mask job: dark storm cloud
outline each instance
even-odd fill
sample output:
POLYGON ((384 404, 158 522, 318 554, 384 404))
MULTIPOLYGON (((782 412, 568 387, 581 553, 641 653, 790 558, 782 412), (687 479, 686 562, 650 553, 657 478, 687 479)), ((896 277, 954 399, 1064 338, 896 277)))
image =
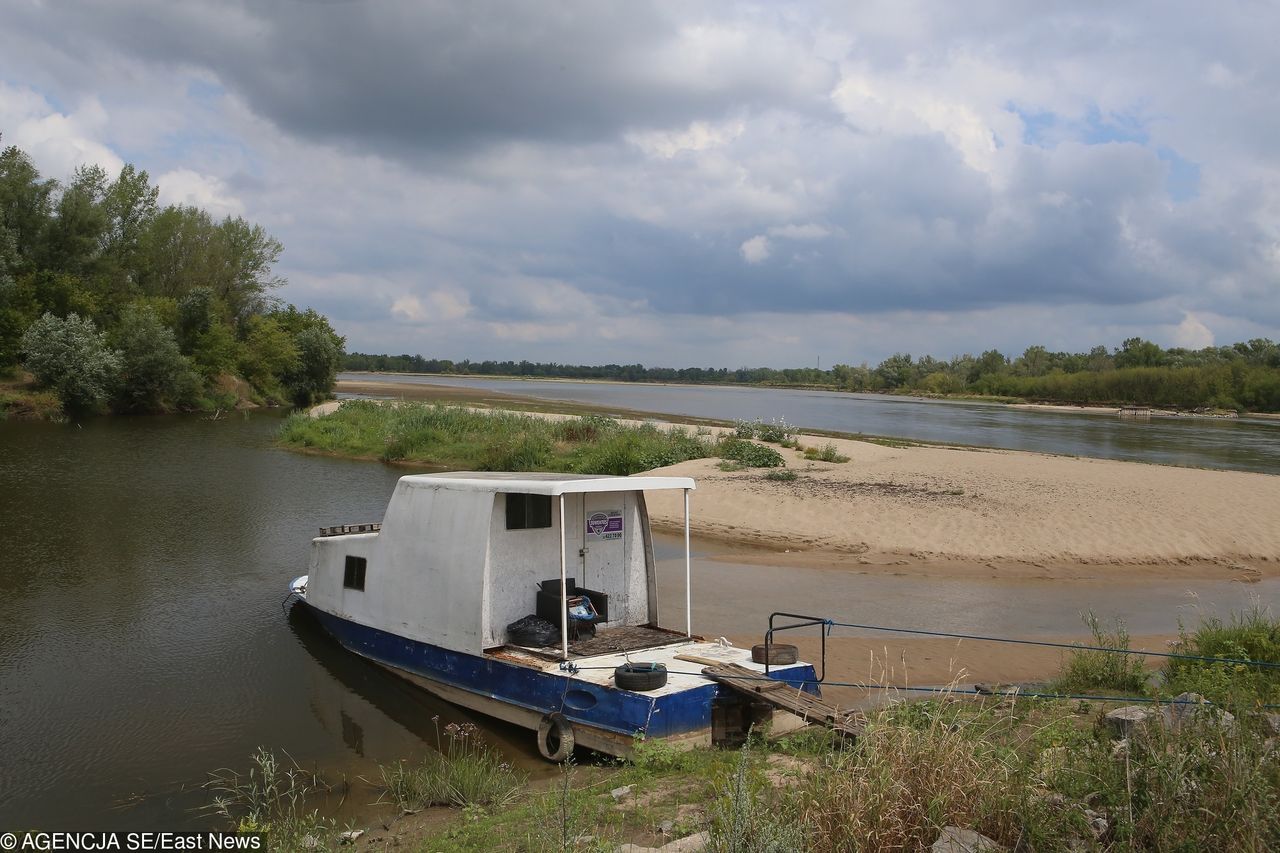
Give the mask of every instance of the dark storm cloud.
POLYGON ((702 59, 685 50, 680 26, 647 3, 393 2, 389 1, 217 3, 123 0, 111 3, 65 1, 27 14, 28 23, 54 46, 92 54, 107 44, 142 60, 207 68, 263 116, 288 131, 310 139, 337 139, 400 156, 508 140, 585 140, 612 137, 629 128, 679 126, 695 119, 782 103, 793 109, 828 111, 823 96, 836 79, 835 68, 804 56, 772 51, 760 56, 757 44, 728 39, 702 59))

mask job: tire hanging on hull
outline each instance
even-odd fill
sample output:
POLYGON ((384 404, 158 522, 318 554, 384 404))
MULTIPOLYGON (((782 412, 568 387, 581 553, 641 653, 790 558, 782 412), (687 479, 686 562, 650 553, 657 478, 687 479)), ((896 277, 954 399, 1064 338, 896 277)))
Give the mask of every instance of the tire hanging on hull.
POLYGON ((562 763, 572 755, 575 743, 572 725, 563 714, 556 712, 544 716, 540 722, 537 732, 537 744, 539 752, 545 759, 557 763, 562 763))

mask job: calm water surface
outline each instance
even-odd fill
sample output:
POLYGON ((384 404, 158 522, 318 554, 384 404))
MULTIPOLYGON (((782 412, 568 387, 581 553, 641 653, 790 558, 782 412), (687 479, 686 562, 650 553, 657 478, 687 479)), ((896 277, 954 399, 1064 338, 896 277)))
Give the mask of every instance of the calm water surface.
MULTIPOLYGON (((400 468, 287 453, 271 446, 279 418, 259 415, 215 421, 180 417, 99 419, 77 427, 0 421, 0 678, 0 825, 68 829, 206 826, 214 820, 199 810, 210 798, 199 786, 215 768, 246 769, 254 748, 266 745, 353 787, 329 806, 346 819, 369 819, 375 793, 356 777, 377 778, 377 765, 435 748, 437 724, 474 719, 505 754, 537 773, 552 772, 535 758, 532 735, 455 709, 335 646, 306 619, 280 608, 288 580, 304 571, 310 539, 319 524, 380 520, 400 468)), ((761 633, 768 611, 781 607, 840 618, 1021 635, 1079 636, 1081 609, 1127 616, 1136 634, 1172 631, 1187 590, 1229 609, 1256 595, 1275 601, 1274 582, 1245 587, 1224 582, 1187 585, 940 582, 796 569, 783 570, 698 558, 694 567, 695 630, 711 635, 761 633)), ((658 543, 664 623, 683 626, 683 568, 679 542, 662 536, 658 543)), ((724 546, 703 543, 698 553, 725 552, 724 546)))
POLYGON ((783 419, 800 427, 1051 453, 1213 468, 1280 473, 1280 422, 1248 419, 1154 418, 1147 420, 1122 419, 1114 415, 1020 409, 997 404, 944 401, 882 395, 765 388, 488 379, 430 376, 345 374, 341 378, 368 381, 411 382, 481 388, 510 394, 650 412, 730 420, 783 419))
MULTIPOLYGON (((310 539, 319 524, 379 520, 400 471, 378 465, 301 456, 270 447, 280 419, 262 415, 221 421, 174 417, 98 419, 80 426, 0 422, 0 595, 6 614, 0 621, 0 827, 135 828, 207 824, 211 818, 192 811, 209 801, 197 786, 216 768, 247 769, 250 753, 260 744, 286 751, 304 766, 318 764, 339 776, 376 775, 374 763, 417 754, 435 739, 432 715, 460 721, 465 715, 336 648, 307 619, 287 618, 281 604, 289 579, 305 570, 310 539)), ((365 807, 371 798, 365 790, 343 807, 365 807)))

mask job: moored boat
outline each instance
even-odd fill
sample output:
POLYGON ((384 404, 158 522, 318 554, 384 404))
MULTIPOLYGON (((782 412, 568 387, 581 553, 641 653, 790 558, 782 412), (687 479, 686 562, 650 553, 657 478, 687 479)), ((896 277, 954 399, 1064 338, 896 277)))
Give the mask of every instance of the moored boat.
POLYGON ((639 736, 690 745, 740 741, 753 725, 770 724, 776 732, 801 725, 799 718, 756 701, 701 674, 704 665, 735 664, 808 693, 817 694, 814 667, 804 662, 770 666, 754 662, 752 652, 692 634, 688 507, 694 481, 685 477, 479 473, 407 475, 399 480, 381 523, 323 529, 313 542, 308 574, 292 581, 290 591, 343 646, 455 703, 537 732, 538 749, 547 759, 562 760, 577 745, 622 757, 639 736), (644 492, 675 489, 685 492, 685 612, 678 628, 659 621, 656 566, 644 492))

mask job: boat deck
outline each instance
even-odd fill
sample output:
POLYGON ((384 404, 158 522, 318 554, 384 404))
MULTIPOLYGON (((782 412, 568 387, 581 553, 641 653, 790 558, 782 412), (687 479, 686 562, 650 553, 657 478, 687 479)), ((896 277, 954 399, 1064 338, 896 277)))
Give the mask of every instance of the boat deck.
MULTIPOLYGON (((614 654, 619 654, 689 642, 691 638, 680 632, 649 626, 622 626, 608 629, 599 629, 594 637, 571 641, 569 648, 571 660, 614 654)), ((547 661, 560 661, 562 657, 560 646, 538 648, 512 645, 508 644, 486 653, 510 662, 525 663, 541 668, 547 661)))
MULTIPOLYGON (((763 678, 765 667, 751 661, 750 650, 682 637, 680 642, 656 648, 649 648, 638 654, 614 653, 573 661, 580 668, 574 677, 579 680, 605 687, 613 686, 614 668, 628 662, 649 662, 663 664, 669 672, 667 685, 655 691, 648 691, 645 695, 662 696, 705 687, 711 681, 703 673, 704 666, 712 662, 721 665, 737 665, 757 678, 763 678)), ((544 665, 543 670, 548 673, 561 674, 558 663, 544 665)), ((794 667, 773 667, 774 672, 785 671, 794 667)), ((798 664, 794 666, 810 672, 807 664, 798 664)), ((796 692, 795 688, 782 686, 785 691, 796 692)))

